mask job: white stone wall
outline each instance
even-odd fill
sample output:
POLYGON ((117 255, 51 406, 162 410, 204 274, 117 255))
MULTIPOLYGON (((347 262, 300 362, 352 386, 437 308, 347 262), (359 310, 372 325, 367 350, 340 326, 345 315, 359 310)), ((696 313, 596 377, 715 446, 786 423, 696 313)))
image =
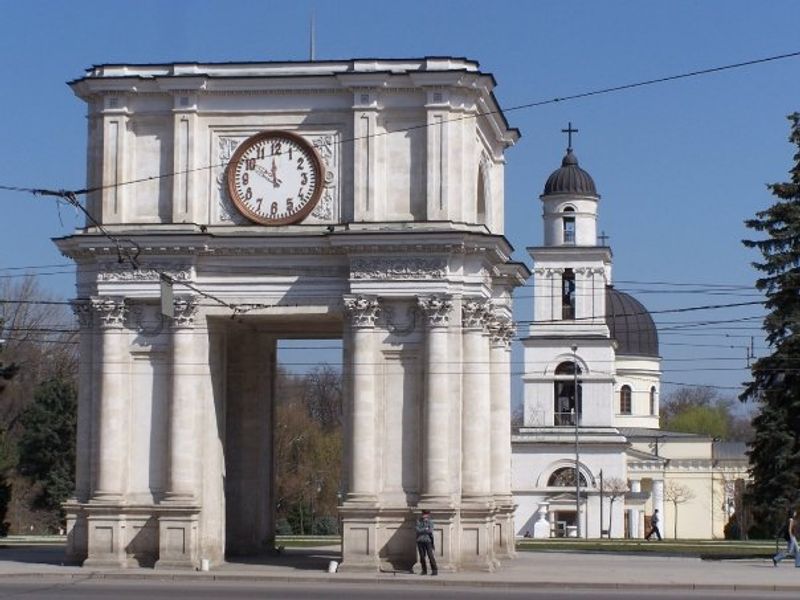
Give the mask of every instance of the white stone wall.
POLYGON ((491 569, 514 554, 508 432, 511 293, 530 273, 515 262, 503 232, 503 153, 519 136, 499 114, 491 78, 469 60, 433 58, 403 61, 98 66, 71 86, 89 107, 87 186, 103 188, 89 194, 88 209, 120 242, 90 228, 57 241, 62 252, 77 261, 77 305, 83 329, 76 499, 67 504, 70 557, 94 566, 196 567, 203 557, 218 565, 228 553, 254 553, 271 547, 273 534, 271 430, 276 340, 282 337, 342 337, 344 382, 343 568, 374 570, 386 563, 406 568, 414 562, 413 512, 422 506, 433 509, 442 569, 491 569), (265 129, 290 130, 303 136, 317 149, 326 170, 322 199, 304 222, 278 227, 255 226, 235 211, 225 193, 224 169, 239 142, 265 129), (175 317, 159 317, 163 279, 173 282, 175 317))
POLYGON ((225 196, 224 168, 239 142, 263 129, 296 131, 314 144, 326 169, 324 194, 306 223, 413 221, 450 221, 484 225, 493 233, 503 234, 503 151, 517 139, 496 114, 467 118, 496 108, 491 80, 468 61, 428 59, 417 63, 343 62, 307 66, 264 63, 235 69, 222 65, 194 65, 178 86, 170 77, 184 69, 144 66, 101 66, 89 70, 88 77, 72 83, 74 92, 89 103, 88 187, 105 186, 104 190, 89 195, 89 206, 96 218, 107 224, 187 223, 247 225, 225 196), (237 74, 261 75, 261 82, 237 78, 237 74), (478 208, 479 186, 484 206, 478 208))

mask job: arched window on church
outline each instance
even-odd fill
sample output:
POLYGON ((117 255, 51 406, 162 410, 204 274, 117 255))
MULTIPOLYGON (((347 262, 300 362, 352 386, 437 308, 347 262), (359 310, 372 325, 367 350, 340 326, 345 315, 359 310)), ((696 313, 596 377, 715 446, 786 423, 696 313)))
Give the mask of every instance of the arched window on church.
POLYGON ((623 385, 620 391, 620 414, 631 414, 632 410, 632 392, 631 387, 627 385, 623 385))
POLYGON ((477 197, 476 214, 478 223, 486 223, 486 209, 485 186, 484 174, 483 169, 479 168, 478 171, 476 199, 477 197))
POLYGON ((570 213, 563 216, 563 240, 564 244, 576 244, 575 229, 575 223, 574 208, 569 206, 563 208, 563 213, 570 213))
POLYGON ((650 396, 649 400, 650 406, 650 415, 656 415, 656 389, 653 385, 650 389, 650 396))
MULTIPOLYGON (((573 467, 562 467, 553 472, 548 480, 548 487, 570 487, 574 488, 576 484, 575 477, 575 473, 576 469, 573 467)), ((583 473, 579 473, 579 483, 581 487, 587 487, 587 482, 583 473)))
POLYGON ((562 277, 562 319, 568 320, 575 319, 575 276, 574 271, 570 268, 565 268, 562 277))
POLYGON ((580 378, 575 376, 581 374, 580 366, 571 361, 566 361, 559 364, 555 369, 554 394, 554 426, 574 426, 582 411, 582 387, 580 378), (577 395, 576 392, 576 378, 577 380, 577 395))

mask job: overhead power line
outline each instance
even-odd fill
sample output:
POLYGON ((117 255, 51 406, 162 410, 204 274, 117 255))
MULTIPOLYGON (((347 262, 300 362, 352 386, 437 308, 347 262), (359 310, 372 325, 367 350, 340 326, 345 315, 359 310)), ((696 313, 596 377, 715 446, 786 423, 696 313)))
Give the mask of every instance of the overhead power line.
MULTIPOLYGON (((390 131, 376 132, 361 136, 356 136, 336 141, 338 146, 366 139, 386 136, 435 126, 439 127, 443 123, 459 122, 497 114, 519 111, 559 103, 635 89, 665 83, 723 72, 793 58, 800 57, 800 51, 791 52, 734 63, 691 71, 583 92, 519 104, 504 108, 476 112, 449 118, 433 124, 424 123, 390 131)), ((112 184, 89 187, 71 191, 75 195, 84 195, 88 193, 158 180, 210 169, 225 167, 227 163, 216 163, 207 165, 163 173, 112 184)), ((15 185, 0 184, 0 190, 34 193, 43 193, 48 191, 35 188, 15 185)))

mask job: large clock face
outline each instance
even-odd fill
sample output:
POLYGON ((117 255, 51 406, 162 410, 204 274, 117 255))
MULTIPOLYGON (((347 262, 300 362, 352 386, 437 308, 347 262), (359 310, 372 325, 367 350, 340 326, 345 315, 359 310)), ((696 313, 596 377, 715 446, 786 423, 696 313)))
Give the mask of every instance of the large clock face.
POLYGON ((297 134, 281 131, 257 133, 240 144, 227 167, 226 173, 229 193, 233 202, 240 211, 251 220, 263 225, 281 225, 299 222, 312 211, 320 197, 324 175, 321 161, 312 146, 297 134))

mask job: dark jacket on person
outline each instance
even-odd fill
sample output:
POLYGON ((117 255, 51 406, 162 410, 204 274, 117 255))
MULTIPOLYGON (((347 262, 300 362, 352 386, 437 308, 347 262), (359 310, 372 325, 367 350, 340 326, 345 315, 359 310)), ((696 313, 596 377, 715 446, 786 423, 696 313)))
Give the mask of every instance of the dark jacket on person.
POLYGON ((416 521, 416 543, 430 543, 433 547, 434 541, 433 534, 434 526, 433 521, 428 517, 422 517, 416 521))

